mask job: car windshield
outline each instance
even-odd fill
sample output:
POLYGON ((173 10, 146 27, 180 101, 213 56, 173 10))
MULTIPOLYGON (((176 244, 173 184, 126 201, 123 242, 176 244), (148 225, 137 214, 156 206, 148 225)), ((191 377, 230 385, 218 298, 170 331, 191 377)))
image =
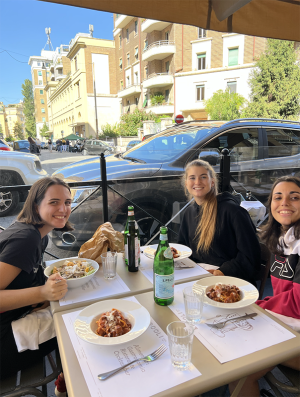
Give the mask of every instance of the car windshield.
POLYGON ((129 158, 134 158, 138 160, 143 160, 149 163, 154 163, 161 162, 159 163, 169 162, 181 156, 186 150, 191 148, 200 143, 205 137, 213 132, 217 126, 213 124, 199 124, 192 123, 180 126, 172 127, 140 143, 127 151, 123 156, 124 159, 129 158))
POLYGON ((30 146, 29 142, 25 141, 19 141, 18 144, 19 144, 19 148, 28 148, 30 146))

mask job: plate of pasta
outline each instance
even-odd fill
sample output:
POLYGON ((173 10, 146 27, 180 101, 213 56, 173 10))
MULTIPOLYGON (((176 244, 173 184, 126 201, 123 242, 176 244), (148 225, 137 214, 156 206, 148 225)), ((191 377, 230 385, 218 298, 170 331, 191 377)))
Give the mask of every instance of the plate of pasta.
POLYGON ((82 339, 87 342, 98 345, 111 346, 119 345, 133 340, 139 337, 146 331, 150 324, 150 313, 142 306, 139 303, 124 299, 114 299, 95 303, 83 309, 78 315, 74 323, 74 328, 77 335, 82 339))
POLYGON ((226 276, 214 276, 201 279, 194 283, 193 288, 195 292, 202 290, 204 291, 204 303, 211 306, 226 309, 237 309, 246 307, 257 301, 259 294, 257 288, 249 282, 238 278, 226 276))
MULTIPOLYGON (((173 254, 174 263, 175 262, 182 260, 191 256, 192 252, 192 250, 188 247, 184 245, 174 243, 170 243, 169 245, 173 254)), ((154 259, 158 244, 156 244, 152 245, 146 246, 142 248, 143 254, 147 257, 151 259, 154 259)))

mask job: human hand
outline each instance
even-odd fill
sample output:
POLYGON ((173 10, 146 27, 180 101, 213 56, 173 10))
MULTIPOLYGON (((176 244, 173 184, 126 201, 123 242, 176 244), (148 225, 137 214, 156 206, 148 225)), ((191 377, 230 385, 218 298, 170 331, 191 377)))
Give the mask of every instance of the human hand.
POLYGON ((224 276, 224 274, 219 270, 215 270, 211 273, 215 276, 224 276))
POLYGON ((45 309, 46 308, 50 305, 50 302, 49 301, 46 301, 42 302, 39 304, 35 304, 31 306, 34 308, 31 312, 34 312, 45 309), (42 306, 37 306, 40 305, 42 306))
POLYGON ((58 274, 52 274, 48 279, 46 283, 41 288, 42 295, 44 300, 52 301, 56 301, 63 298, 66 294, 68 290, 67 283, 67 281, 58 274))

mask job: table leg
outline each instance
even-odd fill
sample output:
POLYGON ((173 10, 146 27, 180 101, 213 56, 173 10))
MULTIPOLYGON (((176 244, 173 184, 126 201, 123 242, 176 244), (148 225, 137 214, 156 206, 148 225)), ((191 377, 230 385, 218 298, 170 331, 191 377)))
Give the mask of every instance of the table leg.
POLYGON ((231 395, 231 397, 237 397, 245 382, 247 378, 247 376, 245 377, 240 379, 236 387, 231 395))

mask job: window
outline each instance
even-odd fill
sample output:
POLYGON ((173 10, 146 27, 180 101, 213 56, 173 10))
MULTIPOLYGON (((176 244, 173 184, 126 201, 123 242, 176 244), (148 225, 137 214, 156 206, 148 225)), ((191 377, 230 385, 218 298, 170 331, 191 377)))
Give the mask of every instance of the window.
POLYGON ((169 90, 165 90, 165 100, 168 104, 169 100, 169 90))
POLYGON ((227 88, 229 89, 230 93, 236 93, 237 91, 237 82, 235 81, 231 81, 233 82, 227 82, 227 88))
POLYGON ((45 109, 43 108, 41 109, 42 113, 45 113, 45 109))
POLYGON ((206 37, 206 30, 201 28, 198 28, 198 38, 202 38, 206 37))
POLYGON ((127 66, 131 65, 130 64, 130 55, 131 54, 127 53, 127 66))
POLYGON ((129 41, 129 29, 126 29, 126 39, 128 43, 129 41))
POLYGON ((43 90, 40 90, 40 95, 43 95, 43 90))
POLYGON ((122 43, 122 37, 120 33, 119 38, 119 46, 121 49, 122 43))
POLYGON ((49 72, 46 72, 47 77, 49 77, 49 72))
POLYGON ((41 104, 44 104, 44 99, 41 99, 41 104))
POLYGON ((197 54, 198 62, 198 70, 202 70, 206 69, 206 53, 201 53, 203 54, 197 54))
POLYGON ((120 58, 119 63, 120 70, 122 70, 122 58, 120 58))
POLYGON ((169 32, 165 32, 165 40, 168 41, 169 41, 169 32))
POLYGON ((238 65, 238 48, 233 48, 235 49, 229 49, 228 58, 228 66, 233 66, 238 65))
POLYGON ((41 63, 39 62, 37 62, 37 66, 41 66, 41 63))
POLYGON ((148 46, 148 40, 145 40, 144 43, 144 48, 145 50, 148 46))
POLYGON ((42 71, 38 71, 38 76, 42 76, 42 71))
POLYGON ((138 106, 139 98, 137 97, 135 97, 135 105, 138 106))
POLYGON ((77 87, 77 98, 80 98, 80 82, 79 81, 76 83, 77 87))
POLYGON ((268 157, 271 158, 291 156, 295 155, 300 153, 300 130, 296 130, 277 127, 278 128, 270 128, 266 129, 268 144, 268 157))
POLYGON ((196 93, 197 101, 201 101, 205 99, 205 85, 197 85, 196 88, 196 93))
POLYGON ((139 83, 139 81, 138 72, 135 72, 135 84, 138 85, 139 83))
POLYGON ((126 87, 129 87, 130 85, 130 78, 128 75, 126 78, 126 87))
POLYGON ((42 120, 44 123, 46 121, 45 117, 43 117, 42 120))
POLYGON ((138 49, 138 47, 136 47, 135 50, 135 60, 137 61, 139 56, 138 49))
POLYGON ((165 69, 168 74, 169 72, 169 66, 170 64, 168 60, 165 64, 165 69))
POLYGON ((138 22, 136 19, 135 24, 135 36, 138 32, 138 22))
POLYGON ((120 81, 120 87, 122 91, 124 87, 123 85, 123 81, 120 81))
POLYGON ((214 149, 218 152, 221 152, 223 148, 227 148, 230 152, 230 162, 237 162, 253 160, 258 160, 258 132, 257 128, 241 128, 230 131, 226 131, 221 135, 211 141, 205 146, 204 145, 205 151, 214 149))
POLYGON ((148 76, 148 67, 145 67, 144 71, 145 69, 145 77, 147 80, 148 76))
POLYGON ((46 67, 50 67, 50 63, 46 63, 46 67))
POLYGON ((78 69, 77 61, 77 57, 76 56, 74 60, 75 62, 75 71, 79 70, 78 69))
POLYGON ((39 85, 43 85, 43 84, 42 80, 39 80, 38 83, 39 85))

